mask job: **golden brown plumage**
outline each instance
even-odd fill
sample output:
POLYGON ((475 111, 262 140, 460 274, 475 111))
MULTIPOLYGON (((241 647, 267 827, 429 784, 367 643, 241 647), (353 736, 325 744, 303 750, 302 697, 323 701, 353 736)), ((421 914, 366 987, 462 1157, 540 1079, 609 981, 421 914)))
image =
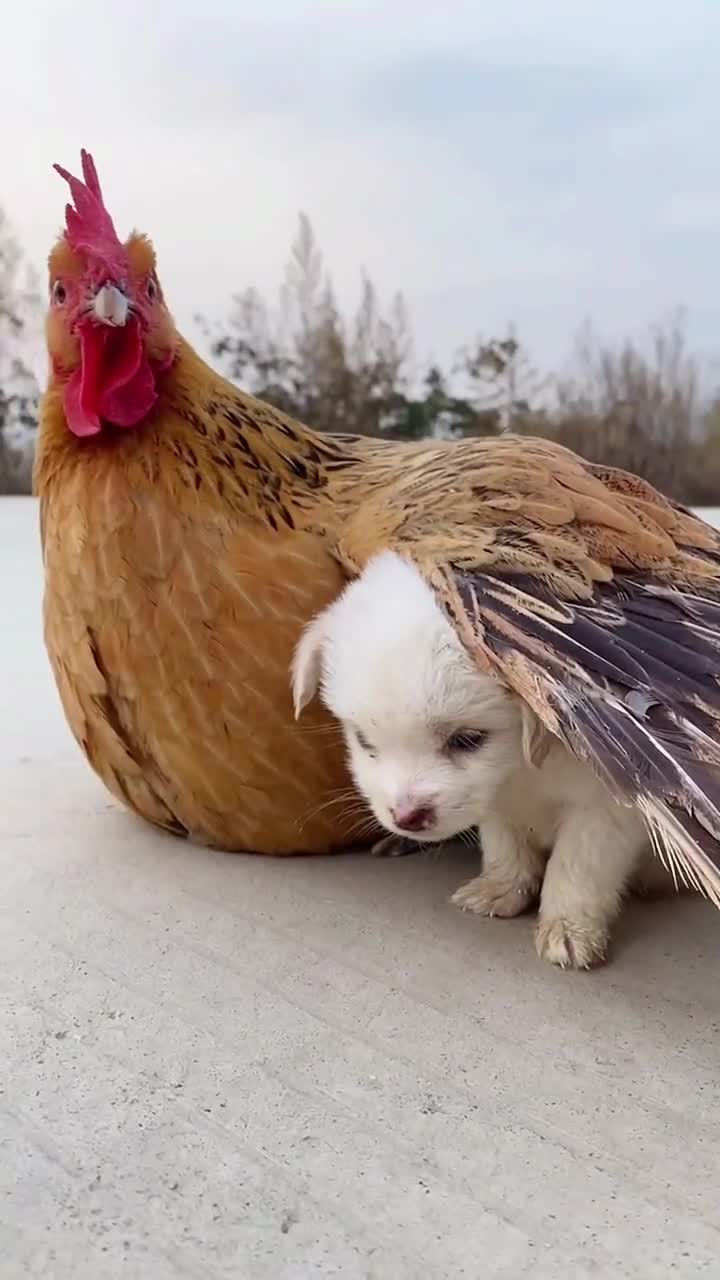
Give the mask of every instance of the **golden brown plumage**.
MULTIPOLYGON (((231 386, 169 329, 163 307, 158 327, 147 326, 159 399, 138 425, 79 439, 68 430, 67 381, 80 356, 61 326, 61 354, 43 407, 37 467, 46 571, 45 625, 48 649, 70 727, 109 790, 150 821, 226 848, 275 853, 330 850, 353 836, 353 818, 335 798, 348 784, 338 738, 318 707, 299 727, 293 721, 287 673, 300 628, 381 548, 394 548, 412 559, 431 583, 475 658, 529 702, 545 726, 592 763, 620 797, 642 805, 651 826, 669 840, 674 859, 718 898, 714 845, 696 830, 698 818, 712 836, 720 835, 720 794, 715 773, 720 753, 711 737, 720 719, 720 539, 714 531, 631 475, 591 466, 555 443, 519 437, 421 445, 318 435, 231 386)), ((61 268, 51 258, 51 290, 61 268)))

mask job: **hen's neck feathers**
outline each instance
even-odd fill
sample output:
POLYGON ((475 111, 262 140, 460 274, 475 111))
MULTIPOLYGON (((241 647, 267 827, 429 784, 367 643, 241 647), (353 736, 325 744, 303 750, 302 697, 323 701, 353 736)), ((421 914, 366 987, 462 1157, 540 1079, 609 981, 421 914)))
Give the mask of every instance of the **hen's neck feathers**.
POLYGON ((63 404, 64 383, 53 375, 43 401, 35 474, 35 490, 41 494, 53 481, 78 468, 87 469, 99 479, 111 468, 125 467, 128 488, 156 485, 169 487, 176 502, 202 495, 244 515, 291 527, 314 507, 316 497, 327 487, 330 475, 351 465, 367 443, 328 437, 309 429, 239 389, 209 367, 185 340, 179 339, 177 356, 170 370, 159 376, 159 401, 146 421, 126 431, 106 426, 97 438, 78 440, 68 431, 63 404))

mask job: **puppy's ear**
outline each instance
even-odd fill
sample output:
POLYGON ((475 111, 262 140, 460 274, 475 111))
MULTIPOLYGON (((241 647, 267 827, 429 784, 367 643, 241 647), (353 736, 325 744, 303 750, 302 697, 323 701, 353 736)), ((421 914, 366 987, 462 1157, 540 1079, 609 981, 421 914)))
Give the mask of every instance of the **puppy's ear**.
POLYGON ((312 700, 317 693, 321 678, 323 650, 326 640, 326 613, 320 613, 305 629, 296 647, 293 657, 291 670, 292 676, 292 689, 295 718, 299 718, 303 710, 312 700))
POLYGON ((525 702, 521 700, 522 736, 522 749, 526 763, 532 767, 539 768, 543 763, 551 744, 551 736, 536 714, 525 702))

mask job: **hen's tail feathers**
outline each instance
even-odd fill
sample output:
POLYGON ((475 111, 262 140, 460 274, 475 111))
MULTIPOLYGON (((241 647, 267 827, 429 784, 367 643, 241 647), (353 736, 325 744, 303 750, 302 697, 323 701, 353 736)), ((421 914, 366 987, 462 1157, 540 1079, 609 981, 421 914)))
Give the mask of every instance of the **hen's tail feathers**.
POLYGON ((486 668, 489 662, 575 754, 586 761, 621 803, 635 805, 644 817, 655 851, 675 877, 703 892, 720 908, 720 600, 707 590, 676 590, 640 576, 598 585, 593 603, 568 605, 555 599, 540 581, 455 572, 448 607, 474 654, 486 668))

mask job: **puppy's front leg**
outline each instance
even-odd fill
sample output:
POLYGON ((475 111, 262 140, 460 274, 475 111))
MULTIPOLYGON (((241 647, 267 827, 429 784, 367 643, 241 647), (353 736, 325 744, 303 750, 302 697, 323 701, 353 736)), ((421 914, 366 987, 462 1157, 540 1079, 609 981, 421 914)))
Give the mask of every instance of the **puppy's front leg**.
POLYGON ((614 806, 610 808, 572 810, 564 816, 547 867, 542 890, 536 941, 539 956, 564 968, 588 969, 604 963, 611 922, 619 912, 625 887, 642 854, 646 838, 638 815, 629 810, 614 806))
POLYGON ((483 852, 483 873, 457 889, 451 900, 454 904, 481 915, 509 918, 520 914, 534 905, 541 885, 544 859, 529 843, 525 834, 517 831, 497 813, 485 816, 479 827, 479 836, 483 852))

